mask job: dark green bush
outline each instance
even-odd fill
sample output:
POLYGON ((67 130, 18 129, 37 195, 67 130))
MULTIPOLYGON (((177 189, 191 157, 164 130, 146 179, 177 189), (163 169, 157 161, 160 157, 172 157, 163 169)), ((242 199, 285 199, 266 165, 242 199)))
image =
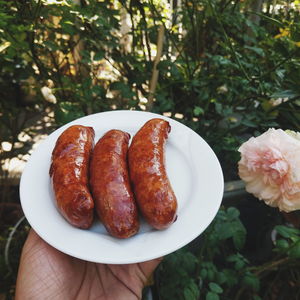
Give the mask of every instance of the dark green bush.
MULTIPOLYGON (((284 16, 280 13, 272 18, 269 14, 259 14, 263 27, 252 21, 253 14, 246 3, 217 1, 183 1, 182 6, 174 11, 171 23, 167 23, 162 4, 155 4, 151 1, 143 3, 136 1, 121 1, 115 6, 109 1, 82 1, 82 5, 76 5, 71 1, 58 1, 54 4, 49 4, 45 1, 1 1, 1 28, 0 37, 2 45, 1 66, 1 110, 6 113, 1 115, 1 131, 4 141, 19 142, 18 133, 29 127, 30 119, 49 111, 54 113, 53 126, 58 126, 84 115, 114 109, 148 109, 161 114, 168 112, 174 118, 181 114, 179 119, 200 134, 215 150, 224 168, 231 171, 225 173, 225 179, 236 178, 237 148, 245 138, 259 133, 270 127, 281 127, 299 131, 299 62, 300 51, 299 43, 299 13, 292 9, 284 16), (155 48, 158 29, 162 23, 165 27, 164 43, 162 57, 158 65, 159 75, 153 103, 143 104, 149 97, 149 82, 151 78, 154 59, 150 49, 155 48), (132 23, 125 36, 120 35, 120 15, 126 11, 132 23), (57 104, 46 102, 41 93, 41 88, 47 86, 51 88, 57 104), (10 125, 15 116, 19 122, 10 125), (280 30, 289 33, 280 35, 280 30)), ((24 145, 23 152, 29 151, 24 145)))
MULTIPOLYGON (((0 1, 0 131, 1 141, 0 155, 1 165, 0 182, 2 190, 1 203, 10 202, 19 203, 18 197, 13 197, 6 180, 10 176, 3 167, 5 161, 28 154, 37 135, 49 133, 58 127, 81 116, 104 111, 118 109, 148 110, 161 114, 165 113, 192 128, 206 140, 216 153, 224 170, 225 180, 237 179, 238 146, 252 135, 258 135, 270 127, 280 127, 284 129, 300 130, 300 87, 300 40, 299 11, 291 6, 272 14, 271 1, 263 2, 264 12, 254 12, 250 1, 198 0, 182 1, 169 18, 163 1, 110 1, 82 0, 80 5, 75 5, 71 0, 56 1, 49 5, 46 0, 0 1), (164 25, 164 34, 162 55, 158 64, 159 75, 154 95, 150 94, 149 87, 153 73, 154 57, 160 27, 164 25), (126 13, 131 22, 125 33, 121 34, 121 16, 126 13), (10 143, 11 149, 4 149, 3 142, 10 143)), ((242 250, 246 233, 235 208, 220 211, 214 223, 208 228, 196 250, 189 246, 167 257, 158 272, 160 299, 219 299, 231 299, 246 295, 251 299, 259 299, 260 291, 266 286, 260 280, 261 273, 267 279, 272 272, 266 273, 255 268, 242 250), (226 259, 221 257, 222 251, 227 253, 226 259)), ((299 257, 299 233, 279 227, 278 232, 282 237, 275 246, 279 257, 272 257, 276 262, 286 259, 290 262, 299 257)), ((9 286, 14 278, 1 257, 1 272, 9 286)), ((2 251, 6 244, 9 228, 15 224, 14 218, 0 233, 2 251)), ((275 262, 271 261, 263 265, 267 269, 275 262)))

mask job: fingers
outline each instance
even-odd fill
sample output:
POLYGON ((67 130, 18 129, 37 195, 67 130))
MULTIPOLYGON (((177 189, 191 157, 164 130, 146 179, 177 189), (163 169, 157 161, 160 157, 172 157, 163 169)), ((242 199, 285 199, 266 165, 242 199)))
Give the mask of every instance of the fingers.
POLYGON ((147 279, 150 276, 160 263, 163 259, 163 257, 159 257, 161 258, 158 258, 151 260, 145 262, 139 263, 139 266, 141 270, 147 279))

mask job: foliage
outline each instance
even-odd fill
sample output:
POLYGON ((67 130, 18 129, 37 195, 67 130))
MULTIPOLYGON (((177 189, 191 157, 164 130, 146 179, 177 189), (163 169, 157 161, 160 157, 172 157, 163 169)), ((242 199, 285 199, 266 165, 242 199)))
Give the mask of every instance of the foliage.
POLYGON ((109 1, 82 1, 82 5, 76 5, 71 1, 28 0, 24 1, 1 1, 0 15, 1 65, 1 111, 6 112, 0 116, 2 138, 13 145, 11 153, 1 152, 3 158, 28 151, 32 138, 24 142, 19 135, 24 129, 32 137, 37 132, 28 129, 38 116, 45 114, 52 116, 48 122, 41 121, 44 131, 48 132, 59 126, 83 115, 114 109, 148 109, 161 114, 169 113, 172 118, 177 118, 199 133, 213 148, 220 159, 222 166, 231 171, 225 173, 226 179, 236 178, 237 148, 245 138, 273 126, 299 130, 299 63, 300 50, 299 43, 299 12, 291 8, 284 16, 282 10, 272 17, 269 13, 259 14, 262 26, 252 21, 253 14, 247 3, 203 0, 183 1, 180 7, 175 7, 172 15, 168 14, 165 4, 151 1, 120 1, 114 5, 109 1), (163 55, 158 65, 159 77, 153 103, 146 103, 149 96, 149 81, 151 77, 158 29, 162 23, 165 28, 163 55), (50 89, 50 97, 41 93, 42 86, 50 89), (124 30, 124 13, 130 20, 124 30), (18 122, 13 122, 16 115, 18 122))
POLYGON ((282 225, 279 225, 275 227, 275 229, 278 234, 280 238, 281 239, 277 239, 276 244, 276 251, 281 254, 286 255, 291 258, 295 258, 296 259, 300 257, 300 230, 296 228, 293 228, 282 225))
MULTIPOLYGON (((149 110, 161 114, 165 114, 191 127, 207 141, 216 153, 224 170, 225 180, 237 179, 238 147, 243 141, 272 127, 295 130, 300 130, 299 120, 300 92, 300 43, 299 11, 291 6, 277 10, 271 8, 273 1, 264 1, 264 12, 255 12, 251 7, 251 1, 201 0, 184 0, 170 12, 164 1, 113 1, 81 0, 81 6, 70 0, 47 1, 43 0, 8 1, 0 0, 0 137, 0 182, 2 190, 0 204, 6 202, 20 202, 17 196, 12 200, 13 191, 9 191, 8 173, 3 164, 16 156, 25 160, 37 136, 48 134, 59 126, 84 115, 115 109, 149 110), (163 24, 165 30, 162 56, 157 67, 159 74, 153 103, 149 102, 149 82, 152 78, 158 31, 163 24), (124 28, 124 14, 127 20, 124 28)), ((299 255, 299 231, 285 227, 277 227, 278 236, 282 237, 276 241, 274 256, 260 269, 243 253, 246 231, 239 219, 239 211, 233 207, 220 210, 214 222, 196 242, 173 254, 166 257, 157 274, 161 299, 232 299, 245 296, 258 300, 266 286, 263 281, 273 274, 274 266, 280 269, 282 276, 290 276, 293 264, 299 255)), ((9 286, 16 273, 7 275, 6 266, 1 259, 1 272, 5 277, 9 286)), ((6 245, 9 229, 5 226, 0 233, 2 249, 6 245)), ((0 220, 4 213, 0 208, 0 220)), ((15 225, 15 219, 8 226, 15 225)))
POLYGON ((156 292, 161 300, 168 299, 178 299, 191 300, 206 299, 210 300, 217 299, 256 299, 273 299, 282 296, 288 297, 299 292, 294 286, 296 278, 300 275, 298 269, 299 265, 298 261, 300 253, 300 230, 284 225, 279 225, 274 228, 277 236, 270 258, 263 264, 255 264, 249 260, 244 250, 244 245, 246 237, 246 230, 239 218, 239 211, 233 207, 226 208, 222 207, 213 222, 203 234, 195 242, 167 256, 163 261, 156 273, 156 292), (290 289, 293 289, 293 293, 285 289, 283 294, 280 288, 286 285, 286 277, 291 278, 290 289))
POLYGON ((178 13, 182 19, 183 29, 188 33, 180 39, 180 32, 169 36, 171 43, 181 50, 175 59, 166 59, 160 63, 160 76, 157 102, 155 108, 158 112, 166 107, 171 110, 173 116, 180 111, 184 115, 183 121, 203 136, 216 152, 227 171, 231 169, 226 162, 231 161, 238 162, 237 148, 246 137, 264 131, 270 127, 289 127, 299 130, 299 116, 296 111, 299 106, 299 58, 300 50, 296 43, 296 35, 282 38, 275 35, 286 23, 291 32, 299 32, 299 28, 293 24, 299 21, 299 14, 295 13, 282 22, 277 19, 266 16, 263 20, 265 26, 258 26, 249 19, 249 14, 242 12, 245 8, 242 3, 237 2, 223 6, 224 2, 198 1, 184 2, 184 9, 178 13))
POLYGON ((189 250, 189 246, 172 254, 165 258, 158 272, 159 292, 161 299, 206 299, 210 300, 215 299, 232 299, 233 294, 229 292, 232 290, 236 291, 239 286, 255 291, 259 291, 259 280, 249 269, 249 261, 239 252, 243 247, 246 235, 246 231, 239 219, 239 211, 232 206, 227 209, 221 208, 213 222, 200 238, 198 248, 189 250))
POLYGON ((13 226, 6 226, 1 228, 0 247, 0 251, 4 254, 0 256, 0 275, 1 279, 0 288, 0 292, 1 296, 5 296, 7 300, 14 299, 16 276, 19 265, 21 251, 30 228, 29 224, 22 217, 17 224, 13 226))

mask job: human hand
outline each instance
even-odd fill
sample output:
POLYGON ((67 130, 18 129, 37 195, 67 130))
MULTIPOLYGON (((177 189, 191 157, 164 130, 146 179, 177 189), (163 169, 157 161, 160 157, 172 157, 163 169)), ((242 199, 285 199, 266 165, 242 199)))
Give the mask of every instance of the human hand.
POLYGON ((16 300, 23 300, 48 299, 55 300, 60 299, 67 300, 72 299, 87 300, 92 299, 103 300, 130 300, 141 299, 142 290, 148 278, 158 265, 162 258, 155 259, 147 262, 123 265, 114 265, 93 263, 81 260, 67 255, 55 249, 44 241, 32 230, 31 230, 23 248, 20 263, 16 287, 16 300))

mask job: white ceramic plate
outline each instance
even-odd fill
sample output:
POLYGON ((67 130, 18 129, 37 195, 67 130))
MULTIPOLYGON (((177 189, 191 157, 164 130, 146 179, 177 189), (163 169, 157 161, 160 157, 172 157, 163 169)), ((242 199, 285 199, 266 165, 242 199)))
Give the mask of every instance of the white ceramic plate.
POLYGON ((81 259, 94 262, 116 264, 132 263, 145 261, 166 255, 186 245, 204 231, 214 218, 219 208, 223 194, 223 177, 221 168, 215 154, 204 140, 192 130, 180 123, 172 119, 152 113, 135 111, 112 111, 86 116, 65 125, 54 132, 35 150, 27 164, 21 178, 20 189, 21 204, 28 221, 37 233, 48 243, 62 252, 81 259), (52 150, 59 135, 70 125, 79 124, 94 127, 96 141, 107 131, 111 129, 119 129, 129 132, 132 137, 146 121, 157 117, 168 120, 172 128, 166 146, 166 162, 167 172, 178 201, 178 219, 168 229, 161 231, 154 230, 143 222, 138 234, 128 239, 122 240, 109 236, 101 223, 97 219, 89 230, 82 230, 69 225, 57 210, 49 176, 49 170, 52 150))

